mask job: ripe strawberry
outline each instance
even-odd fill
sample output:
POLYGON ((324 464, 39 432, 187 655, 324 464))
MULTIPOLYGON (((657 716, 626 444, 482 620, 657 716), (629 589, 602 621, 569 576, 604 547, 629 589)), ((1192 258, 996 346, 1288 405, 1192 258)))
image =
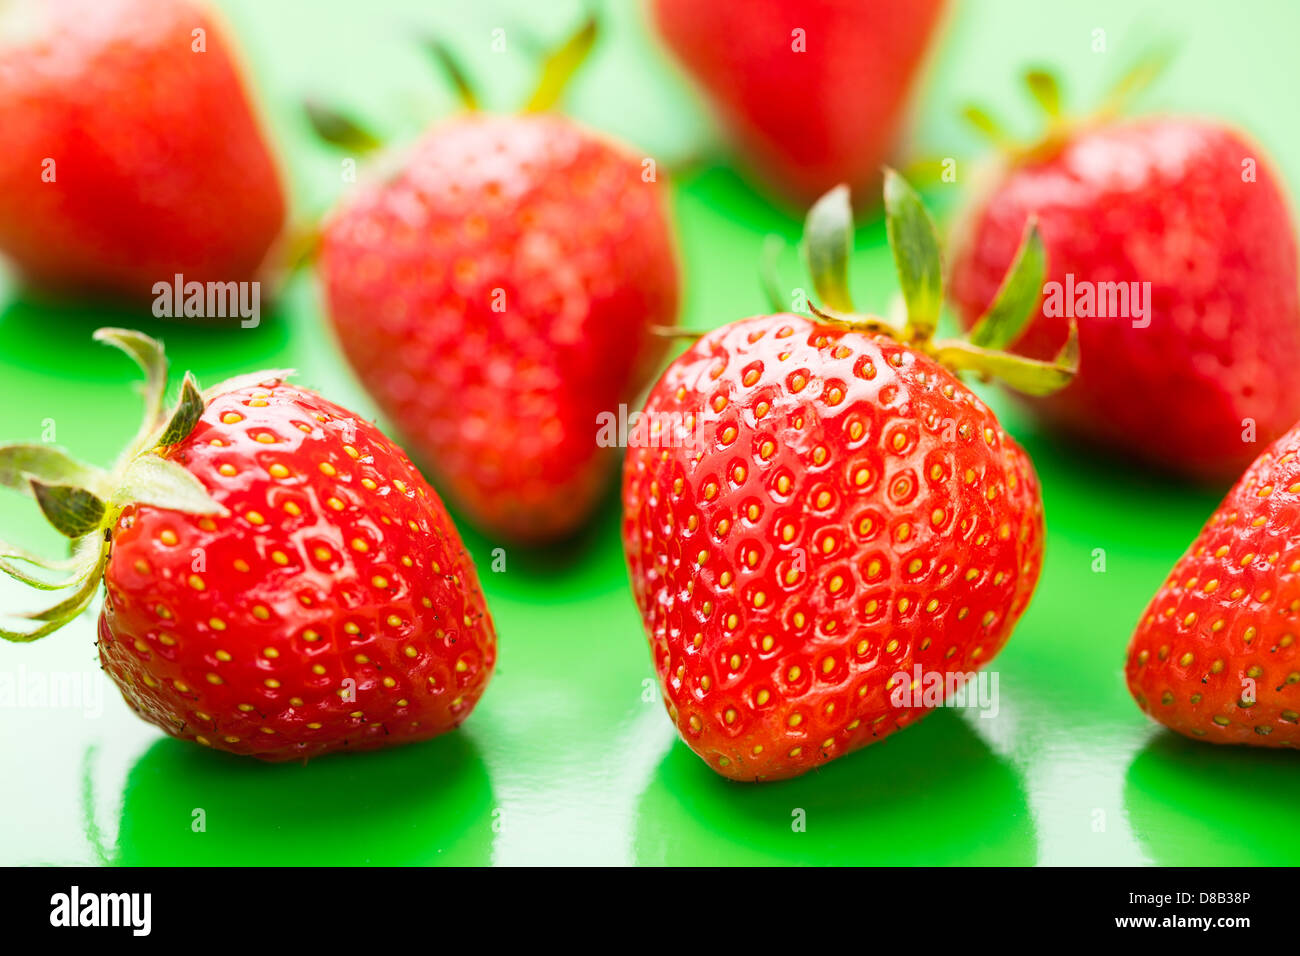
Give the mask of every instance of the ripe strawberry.
POLYGON ((1071 387, 1033 403, 1046 421, 1070 433, 1108 445, 1157 466, 1212 480, 1234 478, 1256 456, 1256 441, 1271 442, 1300 417, 1300 308, 1295 231, 1279 182, 1257 146, 1238 133, 1210 122, 1165 117, 1068 129, 1056 140, 1007 160, 960 230, 952 267, 953 295, 969 323, 993 297, 1028 215, 1036 215, 1047 251, 1048 278, 1062 293, 1056 304, 1047 298, 1015 348, 1025 354, 1042 356, 1065 331, 1064 305, 1071 287, 1101 298, 1099 283, 1131 283, 1126 316, 1078 316, 1082 352, 1089 357, 1071 387), (1138 317, 1132 303, 1149 282, 1149 313, 1138 317))
POLYGON ((874 183, 899 130, 907 94, 943 8, 943 0, 750 0, 740 8, 727 0, 653 0, 653 10, 659 30, 668 46, 708 93, 742 154, 773 187, 804 205, 841 181, 857 187, 874 183))
MULTIPOLYGON (((142 436, 111 475, 74 462, 46 446, 0 446, 0 482, 32 491, 54 526, 74 540, 82 563, 67 584, 71 597, 36 619, 36 630, 3 632, 11 640, 33 640, 61 626, 90 604, 102 578, 107 592, 98 626, 101 663, 136 713, 176 737, 270 761, 303 759, 342 749, 371 749, 425 739, 454 728, 468 716, 490 677, 495 659, 495 636, 471 560, 438 498, 402 452, 373 426, 307 389, 288 384, 281 372, 257 373, 200 395, 189 375, 170 423, 154 425, 166 373, 157 343, 139 334, 105 329, 98 336, 129 351, 150 372, 151 404, 142 436)), ((34 577, 14 563, 35 560, 10 548, 0 568, 30 583, 34 577)))
POLYGON ((1295 637, 1300 625, 1300 547, 1293 532, 1300 519, 1300 429, 1299 425, 1274 442, 1241 477, 1171 573, 1146 610, 1129 644, 1126 680, 1142 711, 1179 733, 1209 742, 1273 747, 1300 746, 1300 646, 1295 637))
POLYGON ((0 159, 0 250, 12 258, 29 283, 63 292, 107 291, 140 301, 150 296, 153 285, 182 273, 189 282, 253 280, 283 222, 285 207, 278 171, 249 102, 233 54, 216 21, 201 8, 183 0, 48 0, 39 4, 4 4, 0 10, 0 127, 6 134, 0 159))
POLYGON ((586 519, 603 493, 615 458, 597 443, 597 419, 632 399, 652 372, 664 346, 651 327, 675 322, 679 284, 660 185, 643 179, 643 161, 622 147, 555 114, 491 116, 473 113, 433 128, 387 178, 357 187, 325 226, 319 265, 334 329, 351 364, 386 414, 395 421, 449 499, 478 525, 503 538, 533 542, 569 534, 586 519))
POLYGON ((996 656, 1031 597, 1041 565, 1044 531, 1038 483, 1029 459, 984 404, 945 365, 1010 375, 1024 387, 1055 388, 1069 378, 1069 351, 1055 365, 1023 364, 992 350, 1028 314, 1041 270, 1033 234, 993 317, 970 342, 931 341, 941 298, 937 243, 914 194, 892 173, 886 179, 887 216, 910 315, 906 330, 843 314, 852 309, 843 282, 849 216, 847 190, 837 190, 814 206, 807 228, 809 260, 823 305, 816 319, 785 313, 743 319, 708 333, 669 367, 646 401, 642 442, 629 450, 624 473, 624 548, 668 710, 688 745, 719 773, 738 780, 778 779, 799 774, 898 730, 928 712, 895 700, 918 666, 924 674, 967 675, 996 656))

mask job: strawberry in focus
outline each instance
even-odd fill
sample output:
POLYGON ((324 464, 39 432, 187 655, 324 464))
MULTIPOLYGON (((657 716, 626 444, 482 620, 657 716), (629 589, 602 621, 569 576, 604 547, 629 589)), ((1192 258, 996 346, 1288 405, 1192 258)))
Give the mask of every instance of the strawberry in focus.
POLYGON ((785 313, 743 319, 706 334, 670 366, 645 403, 643 440, 629 450, 624 472, 624 543, 634 595, 643 617, 667 709, 687 744, 720 774, 738 780, 774 780, 797 775, 888 735, 929 712, 914 673, 963 684, 1000 651, 1033 594, 1042 560, 1044 525, 1038 483, 1031 462, 987 407, 953 372, 959 367, 1004 376, 1037 391, 1061 386, 1071 375, 1073 339, 1053 363, 1025 363, 996 350, 1028 314, 1041 272, 1041 250, 1032 231, 988 323, 969 342, 933 339, 941 296, 937 242, 917 198, 896 175, 886 178, 886 213, 908 305, 907 329, 852 314, 843 275, 848 249, 848 191, 838 189, 813 207, 806 233, 807 253, 822 304, 814 318, 785 313))
POLYGON ((1030 357, 1046 355, 1075 312, 1085 361, 1076 380, 1061 392, 1032 402, 1044 420, 1066 432, 1118 450, 1157 467, 1214 482, 1233 479, 1255 458, 1259 444, 1277 439, 1300 415, 1300 282, 1294 224, 1277 176, 1257 145, 1218 123, 1170 117, 1061 127, 1043 145, 1006 157, 958 230, 950 283, 966 323, 973 322, 993 297, 1028 217, 1036 216, 1047 252, 1047 279, 1063 292, 1054 304, 1048 296, 1014 348, 1030 357))
POLYGON ((1294 531, 1300 521, 1300 430, 1297 426, 1273 443, 1241 477, 1173 570, 1144 613, 1129 646, 1125 675, 1131 693, 1146 714, 1178 733, 1207 742, 1272 747, 1300 746, 1300 645, 1295 638, 1300 625, 1300 551, 1294 531))
MULTIPOLYGON (((482 694, 495 663, 495 636, 471 559, 439 500, 402 451, 365 421, 273 371, 234 380, 201 395, 188 375, 175 411, 167 422, 152 413, 134 446, 111 475, 74 462, 47 446, 0 445, 0 480, 33 494, 56 528, 74 540, 80 561, 66 587, 72 596, 33 620, 34 630, 3 632, 10 640, 30 641, 60 627, 90 604, 102 577, 107 592, 99 622, 100 662, 136 712, 174 737, 270 761, 304 759, 342 749, 371 749, 426 739, 460 725, 482 694)), ((98 336, 129 351, 149 372, 152 410, 158 409, 164 376, 158 344, 138 333, 102 329, 98 336)), ((36 558, 7 547, 0 568, 31 584, 36 558)))
POLYGON ((641 156, 561 116, 543 111, 504 116, 472 112, 434 127, 383 179, 360 184, 323 228, 319 265, 331 320, 348 362, 452 502, 477 525, 499 538, 530 543, 563 537, 583 524, 606 489, 616 458, 597 443, 597 420, 632 399, 654 371, 664 346, 651 329, 675 322, 678 300, 677 270, 663 191, 641 156))
POLYGON ((286 206, 279 173, 251 105, 231 47, 213 17, 187 0, 47 0, 0 6, 0 127, 5 133, 5 148, 0 156, 0 250, 12 259, 28 284, 61 294, 109 292, 133 301, 147 300, 155 283, 182 273, 187 281, 254 281, 282 227, 286 206))
POLYGON ((663 40, 709 95, 741 154, 771 186, 803 206, 842 181, 856 188, 878 183, 881 167, 897 137, 908 93, 943 9, 942 0, 696 0, 652 0, 654 18, 663 40))

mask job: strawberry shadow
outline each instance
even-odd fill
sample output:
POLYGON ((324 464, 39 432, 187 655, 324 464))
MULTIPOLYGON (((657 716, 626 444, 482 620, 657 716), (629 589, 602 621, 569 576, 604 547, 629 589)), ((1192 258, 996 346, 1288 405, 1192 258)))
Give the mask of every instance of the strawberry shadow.
POLYGON ((96 329, 107 326, 133 328, 166 342, 171 367, 176 370, 190 369, 210 384, 236 373, 277 364, 273 357, 284 353, 289 348, 290 324, 287 318, 288 302, 284 299, 265 304, 257 326, 244 328, 238 320, 162 319, 154 317, 148 302, 134 307, 110 301, 72 301, 48 298, 34 292, 19 291, 0 306, 0 353, 8 364, 54 377, 93 382, 136 381, 139 373, 129 363, 108 358, 105 347, 91 338, 96 329))
POLYGON ((957 713, 941 709, 910 728, 796 779, 766 784, 741 784, 714 775, 680 740, 675 742, 640 801, 635 846, 638 862, 673 865, 707 864, 770 865, 1027 865, 1036 862, 1037 840, 1022 781, 1011 764, 994 754, 957 713), (796 827, 801 818, 807 826, 802 833, 796 827))
POLYGON ((1296 811, 1296 795, 1300 790, 1300 761, 1295 753, 1283 750, 1206 744, 1161 729, 1135 757, 1125 777, 1124 804, 1132 831, 1153 864, 1165 866, 1295 866, 1300 842, 1300 815, 1296 811))
POLYGON ((152 746, 127 774, 116 847, 102 852, 103 862, 124 865, 372 865, 487 864, 491 857, 493 797, 488 774, 473 742, 466 734, 453 732, 426 742, 375 752, 331 755, 304 764, 265 764, 166 738, 152 746), (205 830, 194 832, 197 811, 201 811, 205 830))
POLYGON ((448 503, 448 510, 474 560, 485 589, 514 594, 534 593, 540 581, 549 587, 561 582, 571 583, 579 589, 588 587, 594 579, 608 579, 611 569, 617 569, 618 581, 626 583, 620 533, 622 510, 619 473, 612 468, 609 480, 596 507, 586 521, 570 535, 542 544, 529 544, 504 542, 478 529, 465 514, 448 503))
POLYGON ((742 225, 759 236, 768 233, 782 234, 793 241, 798 240, 805 211, 783 203, 774 203, 757 179, 743 170, 738 170, 719 161, 703 162, 674 177, 676 185, 684 194, 701 196, 715 212, 732 223, 742 225))

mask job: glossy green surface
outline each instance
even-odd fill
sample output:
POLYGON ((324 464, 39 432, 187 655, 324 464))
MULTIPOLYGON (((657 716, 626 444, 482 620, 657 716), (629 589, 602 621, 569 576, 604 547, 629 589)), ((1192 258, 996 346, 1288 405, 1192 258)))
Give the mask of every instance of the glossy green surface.
MULTIPOLYGON (((91 614, 35 646, 0 646, 0 681, 84 674, 97 695, 80 706, 34 706, 0 695, 0 863, 244 864, 249 863, 730 863, 1293 864, 1300 860, 1297 754, 1218 749, 1181 740, 1147 722, 1127 695, 1120 672, 1129 632, 1150 595, 1216 503, 1221 490, 1194 490, 1053 444, 1000 398, 1007 425, 1028 446, 1042 477, 1050 533, 1039 593, 997 662, 999 714, 942 710, 909 730, 796 781, 756 787, 719 779, 679 742, 653 690, 647 649, 625 580, 613 497, 583 540, 551 553, 508 552, 504 573, 488 570, 493 543, 467 531, 500 633, 500 667, 483 701, 459 733, 399 751, 327 758, 306 766, 264 766, 169 740, 132 716, 97 668, 91 614), (204 811, 206 832, 191 832, 194 810, 204 811)), ((959 182, 927 189, 936 207, 952 208, 980 145, 955 119, 959 104, 979 97, 1028 130, 1029 107, 1012 76, 1028 64, 1056 64, 1076 102, 1085 102, 1159 31, 1181 42, 1181 56, 1147 101, 1156 106, 1228 116, 1253 131, 1300 195, 1300 127, 1293 123, 1300 7, 1285 0, 1222 3, 1138 4, 1122 0, 1046 4, 1036 0, 967 0, 951 16, 915 111, 914 153, 958 158, 959 182), (1091 52, 1096 28, 1107 30, 1108 52, 1091 52)), ((326 207, 340 190, 338 156, 313 143, 293 104, 308 91, 348 106, 397 139, 450 110, 452 97, 414 44, 415 25, 439 31, 459 49, 493 105, 518 103, 530 79, 528 33, 550 44, 574 23, 579 4, 232 0, 227 4, 305 216, 326 207), (492 28, 507 29, 507 54, 488 51, 492 28)), ((376 412, 333 350, 310 277, 299 277, 258 330, 213 331, 160 323, 97 305, 52 308, 0 289, 0 439, 39 439, 52 424, 60 443, 104 464, 135 427, 130 365, 88 338, 99 324, 132 324, 166 338, 175 368, 192 367, 204 382, 262 367, 297 367, 300 380, 365 415, 376 412)), ((767 205, 719 160, 702 109, 647 36, 632 3, 610 4, 607 34, 567 101, 576 116, 636 143, 668 168, 692 160, 673 192, 685 267, 685 324, 702 329, 763 309, 754 270, 763 233, 797 234, 796 222, 767 205)), ((882 224, 863 223, 853 281, 860 306, 884 309, 895 291, 882 224)), ((51 544, 13 495, 0 499, 4 537, 51 544)), ((23 608, 30 599, 8 580, 0 583, 0 607, 23 608)), ((782 266, 794 282, 793 251, 782 266)))

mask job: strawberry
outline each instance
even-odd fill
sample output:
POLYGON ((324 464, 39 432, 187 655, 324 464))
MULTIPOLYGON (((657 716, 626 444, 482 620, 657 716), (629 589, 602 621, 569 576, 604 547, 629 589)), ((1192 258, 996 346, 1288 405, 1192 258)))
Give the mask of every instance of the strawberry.
POLYGON ((332 322, 343 351, 363 382, 447 495, 474 523, 500 538, 533 543, 569 534, 584 522, 605 490, 615 457, 597 442, 599 418, 631 400, 648 379, 664 347, 651 328, 674 323, 679 295, 676 264, 662 190, 638 155, 560 116, 542 111, 503 117, 473 112, 435 127, 382 179, 359 185, 323 227, 319 267, 332 322))
POLYGON ((1050 389, 1067 382, 1074 359, 1072 339, 1054 363, 1023 363, 996 350, 1028 315, 1041 277, 1041 248, 1032 229, 998 303, 969 342, 931 339, 942 296, 937 241, 920 203, 899 176, 889 173, 885 193, 889 230, 908 308, 908 325, 900 331, 881 319, 854 316, 843 277, 849 247, 848 191, 840 187, 815 205, 808 218, 806 250, 822 305, 812 319, 787 312, 746 318, 706 334, 672 364, 651 391, 624 469, 624 548, 666 705, 685 742, 717 772, 737 780, 773 780, 797 775, 900 729, 925 715, 927 704, 901 698, 916 669, 960 684, 997 655, 1031 598, 1041 565, 1044 531, 1039 487, 1031 462, 989 409, 951 370, 962 368, 1005 376, 1023 388, 1050 389))
POLYGON ((726 0, 652 0, 654 19, 666 44, 709 95, 741 154, 771 186, 803 205, 842 181, 859 188, 879 181, 879 168, 893 145, 901 123, 907 95, 943 8, 943 0, 749 0, 742 8, 726 0))
POLYGON ((1300 425, 1272 443, 1237 482, 1177 564, 1144 613, 1129 646, 1125 674, 1129 688, 1142 710, 1155 720, 1184 735, 1214 743, 1278 747, 1300 747, 1300 645, 1295 638, 1300 625, 1300 547, 1293 532, 1300 519, 1300 425))
POLYGON ((183 274, 185 281, 252 281, 281 228, 286 206, 277 168, 253 111, 232 50, 212 16, 186 0, 46 0, 42 3, 0 4, 0 124, 6 143, 0 158, 0 250, 11 257, 29 284, 61 292, 108 292, 138 301, 148 299, 155 283, 183 274))
MULTIPOLYGON (((171 418, 158 416, 166 374, 159 344, 138 333, 109 329, 96 336, 128 351, 149 374, 149 404, 141 435, 110 474, 75 462, 48 446, 0 446, 0 482, 32 493, 55 528, 72 539, 77 560, 53 565, 73 571, 61 585, 69 597, 43 613, 28 616, 34 628, 0 632, 11 640, 30 641, 57 629, 89 606, 103 579, 106 595, 98 624, 101 663, 137 714, 176 737, 269 761, 304 759, 342 749, 371 749, 426 739, 460 725, 481 695, 494 667, 496 638, 473 565, 440 501, 405 455, 373 426, 309 390, 286 382, 282 372, 256 373, 201 394, 188 374, 171 418)), ((50 586, 18 563, 41 564, 35 556, 8 547, 0 568, 28 583, 50 586)))
POLYGON ((1085 362, 1076 381, 1058 394, 1033 400, 1036 410, 1053 426, 1162 468, 1209 481, 1226 481, 1240 474, 1256 455, 1256 442, 1272 442, 1300 416, 1300 382, 1292 372, 1300 361, 1300 307, 1295 230, 1281 186, 1259 147, 1237 132, 1209 121, 1159 117, 1057 125, 1044 143, 1006 155, 958 231, 951 276, 954 297, 967 323, 974 321, 994 295, 1027 217, 1036 215, 1047 253, 1049 284, 1040 309, 1015 347, 1026 355, 1041 357, 1064 332, 1068 304, 1077 316, 1085 362))

